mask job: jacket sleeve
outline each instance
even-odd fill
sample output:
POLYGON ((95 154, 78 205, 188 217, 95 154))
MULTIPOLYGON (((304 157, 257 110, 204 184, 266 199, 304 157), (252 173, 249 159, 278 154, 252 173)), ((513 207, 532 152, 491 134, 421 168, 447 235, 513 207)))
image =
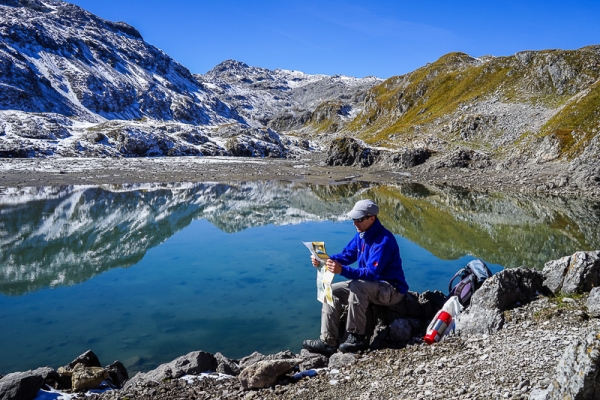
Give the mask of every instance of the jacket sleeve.
POLYGON ((349 279, 378 280, 380 279, 380 274, 385 266, 390 261, 390 257, 394 253, 390 247, 389 239, 385 238, 381 243, 372 245, 369 251, 368 257, 365 261, 365 267, 353 268, 343 265, 341 275, 349 279))
POLYGON ((330 256, 330 258, 334 260, 339 262, 343 266, 347 266, 357 261, 358 257, 358 242, 357 237, 354 237, 344 248, 341 253, 330 256))

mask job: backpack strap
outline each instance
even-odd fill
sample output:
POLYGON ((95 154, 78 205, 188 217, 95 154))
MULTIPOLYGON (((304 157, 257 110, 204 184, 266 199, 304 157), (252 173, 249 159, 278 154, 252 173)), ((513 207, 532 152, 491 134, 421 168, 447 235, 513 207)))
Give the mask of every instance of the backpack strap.
POLYGON ((450 296, 452 295, 453 285, 454 280, 458 277, 460 282, 463 278, 462 274, 466 271, 465 268, 463 268, 456 272, 456 273, 451 279, 449 283, 448 291, 450 296))

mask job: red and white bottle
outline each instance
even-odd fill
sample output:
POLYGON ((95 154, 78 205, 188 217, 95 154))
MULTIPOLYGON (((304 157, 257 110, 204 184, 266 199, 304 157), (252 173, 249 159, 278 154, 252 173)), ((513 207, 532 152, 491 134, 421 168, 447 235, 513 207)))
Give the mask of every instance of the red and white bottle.
POLYGON ((452 321, 452 315, 444 310, 440 310, 436 315, 431 323, 428 328, 427 333, 423 339, 429 345, 440 341, 443 336, 446 332, 447 328, 451 325, 452 321))

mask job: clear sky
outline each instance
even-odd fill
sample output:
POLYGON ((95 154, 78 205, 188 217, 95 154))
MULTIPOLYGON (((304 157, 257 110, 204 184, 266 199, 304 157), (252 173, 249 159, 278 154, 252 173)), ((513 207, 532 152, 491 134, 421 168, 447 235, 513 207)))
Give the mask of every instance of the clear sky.
POLYGON ((574 49, 593 44, 600 44, 600 0, 504 0, 456 1, 352 0, 346 1, 306 0, 73 0, 71 2, 105 19, 126 22, 138 29, 146 41, 161 49, 195 73, 205 73, 223 60, 234 59, 255 66, 299 70, 307 73, 340 74, 362 77, 372 75, 384 78, 409 72, 450 52, 459 51, 475 56, 490 55, 511 55, 521 50, 574 49))

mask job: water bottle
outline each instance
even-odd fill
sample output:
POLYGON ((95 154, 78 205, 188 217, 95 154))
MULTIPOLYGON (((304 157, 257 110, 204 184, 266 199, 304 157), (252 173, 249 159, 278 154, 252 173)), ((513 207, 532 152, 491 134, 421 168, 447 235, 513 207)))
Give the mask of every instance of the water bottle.
POLYGON ((447 312, 441 309, 436 315, 433 320, 429 326, 426 334, 423 340, 429 345, 435 342, 439 342, 442 337, 446 332, 452 321, 452 316, 447 312))

